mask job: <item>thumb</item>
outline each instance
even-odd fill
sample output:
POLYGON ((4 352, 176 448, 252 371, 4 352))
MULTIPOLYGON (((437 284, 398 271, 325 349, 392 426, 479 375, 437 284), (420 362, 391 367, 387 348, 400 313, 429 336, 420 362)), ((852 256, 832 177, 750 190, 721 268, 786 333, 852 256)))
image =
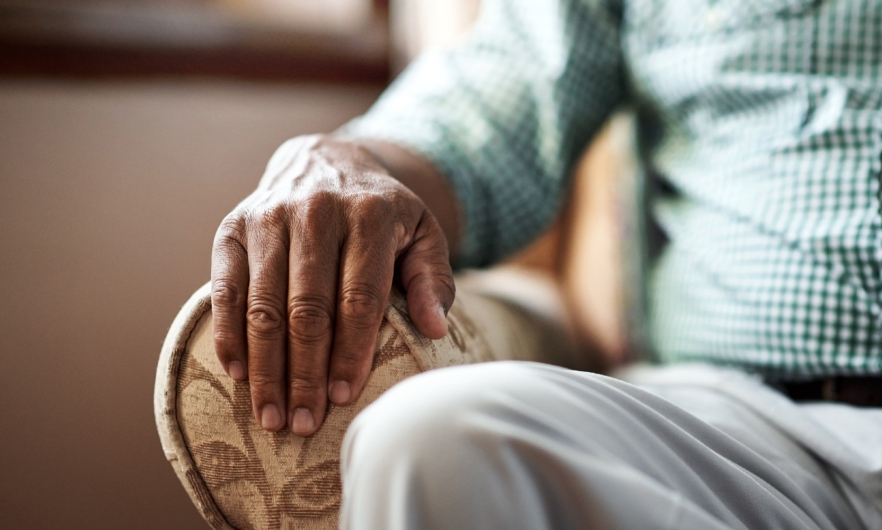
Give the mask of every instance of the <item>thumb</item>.
POLYGON ((446 314, 452 305, 455 297, 455 288, 446 239, 436 219, 426 210, 416 228, 413 241, 405 250, 399 258, 399 268, 401 281, 406 293, 409 315, 419 331, 430 339, 440 339, 447 334, 446 314))

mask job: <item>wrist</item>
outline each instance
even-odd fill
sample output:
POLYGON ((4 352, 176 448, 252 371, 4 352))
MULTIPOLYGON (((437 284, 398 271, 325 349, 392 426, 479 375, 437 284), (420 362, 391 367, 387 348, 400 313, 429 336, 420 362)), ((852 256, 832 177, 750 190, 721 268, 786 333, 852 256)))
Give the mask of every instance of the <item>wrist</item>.
POLYGON ((403 146, 387 141, 372 139, 360 139, 355 141, 372 155, 375 160, 387 170, 389 174, 414 192, 424 203, 437 220, 448 241, 451 259, 455 258, 458 253, 460 238, 464 224, 457 197, 447 178, 428 159, 403 146))

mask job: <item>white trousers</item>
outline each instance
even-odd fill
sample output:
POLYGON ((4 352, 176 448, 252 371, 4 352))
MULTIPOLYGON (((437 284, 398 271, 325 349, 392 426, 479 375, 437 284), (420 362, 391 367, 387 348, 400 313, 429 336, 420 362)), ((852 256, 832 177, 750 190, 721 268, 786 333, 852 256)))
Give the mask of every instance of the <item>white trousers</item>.
POLYGON ((415 376, 394 387, 355 419, 344 442, 342 527, 350 530, 457 529, 744 529, 882 529, 882 409, 864 409, 836 404, 796 404, 755 379, 736 371, 700 365, 632 369, 617 379, 532 363, 500 362, 443 369, 415 376))

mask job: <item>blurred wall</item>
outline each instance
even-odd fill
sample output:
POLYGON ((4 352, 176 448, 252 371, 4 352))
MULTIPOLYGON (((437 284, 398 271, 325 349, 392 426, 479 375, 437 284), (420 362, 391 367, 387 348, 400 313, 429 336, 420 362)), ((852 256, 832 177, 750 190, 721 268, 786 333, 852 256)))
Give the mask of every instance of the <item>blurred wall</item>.
POLYGON ((463 41, 472 27, 480 9, 480 0, 446 0, 442 2, 435 0, 390 0, 390 34, 392 41, 394 69, 400 70, 421 53, 433 49, 449 48, 463 41))
POLYGON ((286 138, 304 132, 329 131, 366 108, 379 92, 378 88, 300 85, 279 86, 213 82, 53 82, 0 80, 0 353, 0 397, 5 406, 0 418, 0 451, 4 457, 0 479, 0 527, 13 529, 66 528, 114 529, 203 528, 204 524, 164 459, 154 425, 151 400, 156 361, 167 328, 187 296, 208 279, 211 241, 219 221, 256 183, 270 154, 286 138))

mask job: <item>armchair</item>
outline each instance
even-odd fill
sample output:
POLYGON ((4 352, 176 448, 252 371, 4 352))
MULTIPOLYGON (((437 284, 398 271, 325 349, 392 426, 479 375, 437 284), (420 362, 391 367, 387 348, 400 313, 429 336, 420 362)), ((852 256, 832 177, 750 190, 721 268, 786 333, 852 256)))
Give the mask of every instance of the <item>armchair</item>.
POLYGON ((345 407, 331 406, 322 427, 314 434, 302 439, 285 430, 275 433, 263 431, 252 417, 248 382, 236 382, 226 376, 213 350, 210 293, 208 284, 196 292, 184 306, 173 323, 163 347, 157 373, 154 400, 156 421, 165 454, 201 515, 213 528, 295 528, 301 530, 323 530, 336 528, 341 496, 339 467, 341 441, 353 418, 393 384, 424 371, 462 364, 503 360, 546 362, 577 369, 589 368, 590 356, 580 353, 567 322, 554 283, 538 275, 504 270, 466 275, 458 280, 458 296, 448 316, 449 334, 441 340, 428 340, 417 331, 408 318, 405 299, 395 289, 392 293, 378 334, 372 371, 362 394, 355 403, 345 407))

